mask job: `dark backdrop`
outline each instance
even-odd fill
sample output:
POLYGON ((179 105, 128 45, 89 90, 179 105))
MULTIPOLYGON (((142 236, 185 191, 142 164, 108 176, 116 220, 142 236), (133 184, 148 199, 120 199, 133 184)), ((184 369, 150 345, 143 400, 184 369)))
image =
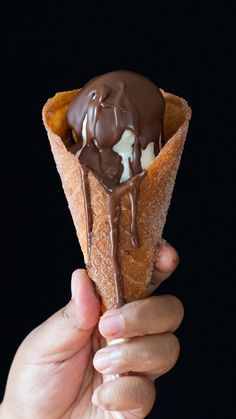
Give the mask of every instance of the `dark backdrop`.
POLYGON ((235 286, 233 226, 235 226, 232 206, 235 184, 235 113, 233 69, 236 9, 233 3, 225 1, 222 7, 210 2, 191 1, 155 2, 104 1, 52 1, 7 2, 1 14, 2 46, 1 59, 1 212, 2 271, 1 290, 1 340, 0 373, 2 394, 12 358, 20 342, 29 331, 66 303, 70 296, 70 275, 75 268, 82 265, 81 253, 41 119, 41 109, 45 101, 56 92, 79 87, 96 75, 116 69, 130 69, 144 74, 160 86, 187 99, 193 110, 191 125, 169 213, 164 236, 180 251, 181 263, 175 274, 159 289, 158 293, 173 293, 183 301, 186 310, 184 322, 178 333, 183 348, 177 367, 157 382, 158 400, 150 418, 169 419, 212 419, 224 417, 235 418, 234 382, 233 369, 235 362, 235 286))

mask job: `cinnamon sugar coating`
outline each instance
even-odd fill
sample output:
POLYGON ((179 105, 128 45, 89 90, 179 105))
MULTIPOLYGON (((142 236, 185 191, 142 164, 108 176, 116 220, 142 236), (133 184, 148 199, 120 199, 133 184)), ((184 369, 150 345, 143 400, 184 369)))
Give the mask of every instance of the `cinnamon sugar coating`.
MULTIPOLYGON (((156 158, 147 170, 147 175, 141 180, 137 206, 137 227, 140 246, 136 247, 132 246, 130 229, 131 217, 130 201, 126 193, 123 197, 121 203, 121 211, 118 250, 118 256, 123 278, 125 298, 127 302, 142 298, 147 296, 152 273, 156 247, 161 238, 181 157, 191 115, 191 111, 186 101, 172 94, 162 91, 166 104, 166 109, 164 121, 165 138, 169 139, 156 158)), ((88 261, 87 248, 86 222, 84 214, 84 205, 80 174, 80 164, 78 158, 67 150, 62 140, 67 126, 66 117, 68 106, 79 90, 57 93, 53 98, 48 100, 43 109, 43 119, 48 135, 52 151, 76 230, 79 241, 84 255, 85 263, 88 261)), ((112 264, 109 247, 109 230, 106 207, 106 194, 103 187, 90 170, 88 177, 91 194, 91 201, 93 220, 93 230, 90 262, 87 266, 89 275, 94 282, 101 297, 105 309, 110 309, 114 307, 115 297, 112 264)))

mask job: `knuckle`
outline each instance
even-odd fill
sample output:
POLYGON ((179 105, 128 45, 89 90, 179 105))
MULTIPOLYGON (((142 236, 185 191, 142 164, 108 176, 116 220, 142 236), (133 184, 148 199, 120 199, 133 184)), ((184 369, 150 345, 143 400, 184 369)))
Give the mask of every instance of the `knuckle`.
POLYGON ((66 322, 70 320, 70 311, 71 313, 70 307, 70 303, 67 304, 67 305, 63 307, 61 312, 62 318, 62 319, 66 321, 66 322))
POLYGON ((148 305, 146 300, 139 300, 141 301, 136 301, 132 303, 132 309, 131 311, 131 306, 129 307, 124 306, 124 328, 127 332, 128 331, 132 328, 133 330, 137 331, 138 335, 141 336, 146 334, 146 330, 147 316, 149 317, 149 305, 148 305))
POLYGON ((175 328, 174 330, 181 324, 184 316, 184 308, 182 302, 175 296, 170 296, 171 298, 171 302, 173 310, 172 311, 175 315, 176 320, 175 324, 175 328))
POLYGON ((120 368, 124 369, 129 365, 132 358, 131 353, 130 355, 130 350, 128 345, 122 345, 120 349, 121 350, 117 349, 115 355, 115 363, 118 363, 120 368))
POLYGON ((151 410, 154 404, 156 396, 156 392, 155 387, 153 382, 147 379, 146 379, 142 386, 140 386, 140 391, 142 392, 141 396, 141 400, 145 401, 143 403, 143 404, 140 408, 140 413, 141 413, 146 417, 151 410))
POLYGON ((176 335, 172 334, 171 333, 172 345, 173 361, 171 361, 175 364, 179 356, 180 352, 180 344, 179 340, 176 335))
POLYGON ((176 299, 177 310, 178 318, 179 318, 178 325, 180 325, 184 317, 184 307, 181 301, 177 298, 176 299))
POLYGON ((73 311, 72 302, 70 301, 67 305, 62 308, 61 313, 61 321, 63 324, 65 323, 71 326, 72 324, 73 326, 73 311))
POLYGON ((167 362, 165 367, 166 371, 170 370, 176 363, 179 356, 180 350, 180 343, 177 337, 173 334, 169 334, 167 340, 166 345, 167 343, 167 354, 168 352, 167 358, 167 362))
POLYGON ((143 331, 143 335, 146 335, 148 330, 148 334, 151 334, 156 332, 157 312, 158 305, 157 304, 157 299, 159 298, 154 296, 149 298, 148 299, 142 300, 142 304, 140 304, 140 311, 137 320, 137 324, 143 331))
POLYGON ((131 377, 120 378, 115 382, 108 383, 106 384, 102 393, 102 405, 108 410, 132 410, 132 412, 136 414, 137 417, 145 417, 151 410, 155 400, 156 395, 154 383, 150 380, 145 377, 137 376, 133 377, 129 376, 131 377))

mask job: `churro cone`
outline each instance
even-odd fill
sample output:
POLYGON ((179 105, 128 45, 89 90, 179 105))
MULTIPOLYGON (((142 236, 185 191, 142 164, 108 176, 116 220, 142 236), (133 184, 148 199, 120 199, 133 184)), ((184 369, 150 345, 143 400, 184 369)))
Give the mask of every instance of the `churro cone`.
MULTIPOLYGON (((161 238, 176 177, 191 115, 191 111, 186 101, 172 94, 162 91, 166 104, 164 123, 164 132, 167 142, 147 170, 146 176, 141 179, 137 201, 137 210, 136 219, 139 247, 132 246, 130 226, 131 222, 131 205, 127 192, 121 199, 121 212, 119 225, 118 256, 123 284, 124 300, 128 302, 147 297, 155 258, 156 247, 161 238)), ((66 117, 68 106, 79 90, 57 93, 53 98, 48 100, 43 109, 43 119, 48 135, 52 151, 71 213, 89 275, 95 283, 105 309, 111 309, 115 307, 115 288, 112 263, 110 251, 109 227, 107 218, 106 197, 106 190, 90 170, 88 176, 91 199, 91 207, 93 222, 90 257, 88 262, 88 251, 86 223, 81 177, 80 163, 78 158, 66 149, 62 139, 65 135, 67 127, 66 117)))

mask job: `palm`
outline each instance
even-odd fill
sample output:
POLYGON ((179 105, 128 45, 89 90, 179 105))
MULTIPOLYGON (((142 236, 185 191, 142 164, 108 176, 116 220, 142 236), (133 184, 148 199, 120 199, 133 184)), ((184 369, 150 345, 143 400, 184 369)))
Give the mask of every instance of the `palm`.
MULTIPOLYGON (((47 409, 50 409, 50 418, 56 418, 60 417, 64 419, 78 418, 84 418, 113 419, 112 413, 106 412, 95 407, 91 401, 92 395, 95 389, 103 382, 102 375, 95 370, 92 361, 95 353, 102 345, 102 339, 98 331, 99 330, 95 330, 89 339, 81 350, 67 360, 58 363, 56 366, 57 371, 54 371, 55 365, 52 366, 54 376, 56 372, 56 380, 53 381, 53 388, 50 384, 50 390, 44 384, 44 395, 41 400, 47 401, 47 409)), ((50 383, 51 379, 51 372, 49 369, 48 374, 48 382, 50 383)), ((38 411, 42 411, 42 406, 37 406, 38 411)), ((40 388, 43 383, 39 383, 40 388)))
MULTIPOLYGON (((101 337, 96 329, 81 350, 68 359, 59 363, 57 366, 58 371, 56 379, 49 391, 45 387, 45 396, 49 405, 51 405, 51 409, 52 417, 58 418, 59 416, 64 419, 78 418, 112 418, 112 415, 106 416, 104 412, 94 406, 91 401, 92 395, 94 391, 102 382, 102 375, 95 370, 92 361, 95 353, 101 346, 101 337)), ((50 381, 50 373, 48 378, 50 381)))

